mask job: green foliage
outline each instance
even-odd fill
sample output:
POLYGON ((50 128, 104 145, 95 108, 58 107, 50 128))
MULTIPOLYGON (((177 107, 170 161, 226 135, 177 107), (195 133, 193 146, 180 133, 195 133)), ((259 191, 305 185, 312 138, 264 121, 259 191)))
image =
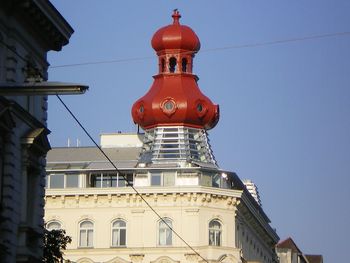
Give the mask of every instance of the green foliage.
POLYGON ((44 244, 43 263, 56 263, 63 262, 63 257, 64 253, 63 252, 66 248, 67 244, 71 243, 72 240, 70 236, 66 236, 66 231, 61 229, 57 230, 50 230, 44 229, 44 244))

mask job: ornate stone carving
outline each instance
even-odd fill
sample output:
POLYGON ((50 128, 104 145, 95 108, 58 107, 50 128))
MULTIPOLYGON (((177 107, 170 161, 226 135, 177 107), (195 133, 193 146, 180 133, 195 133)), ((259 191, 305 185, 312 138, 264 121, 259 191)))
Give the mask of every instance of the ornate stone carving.
POLYGON ((144 258, 144 254, 130 254, 129 256, 132 262, 135 263, 142 262, 143 258, 144 258))

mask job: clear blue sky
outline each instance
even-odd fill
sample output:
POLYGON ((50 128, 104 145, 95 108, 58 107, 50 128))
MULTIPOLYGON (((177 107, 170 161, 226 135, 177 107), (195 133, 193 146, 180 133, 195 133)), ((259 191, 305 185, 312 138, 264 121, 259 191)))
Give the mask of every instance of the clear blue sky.
MULTIPOLYGON (((160 27, 171 23, 171 11, 177 7, 182 15, 181 22, 192 27, 200 38, 202 49, 195 58, 194 72, 200 77, 199 84, 202 91, 220 106, 221 116, 219 123, 209 134, 214 153, 221 168, 235 171, 242 179, 250 178, 258 185, 264 208, 282 240, 291 236, 303 252, 323 254, 325 262, 349 262, 348 248, 350 233, 350 68, 350 34, 326 38, 246 48, 236 48, 212 51, 210 49, 350 31, 350 0, 271 1, 163 1, 103 1, 81 0, 69 1, 53 0, 52 2, 75 30, 70 42, 61 52, 50 52, 48 59, 52 66, 88 62, 140 58, 144 59, 104 64, 49 69, 49 80, 86 83, 91 89, 83 96, 67 96, 63 98, 95 138, 99 141, 99 134, 120 131, 126 132, 135 131, 130 112, 133 102, 147 91, 152 83, 152 75, 157 74, 157 60, 150 43, 153 33, 160 27)), ((50 139, 52 146, 66 146, 68 137, 72 141, 79 138, 83 146, 92 145, 54 96, 49 101, 49 127, 52 132, 50 139)))

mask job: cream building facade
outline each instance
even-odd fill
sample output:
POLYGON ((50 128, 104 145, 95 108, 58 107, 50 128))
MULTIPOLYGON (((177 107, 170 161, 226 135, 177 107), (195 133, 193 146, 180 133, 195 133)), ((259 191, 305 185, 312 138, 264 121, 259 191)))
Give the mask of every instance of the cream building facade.
POLYGON ((142 134, 109 134, 101 136, 102 148, 119 169, 119 173, 107 162, 97 148, 89 147, 55 148, 48 153, 45 219, 49 228, 63 228, 73 240, 65 252, 66 258, 75 262, 201 262, 205 259, 211 262, 278 262, 273 248, 278 240, 278 236, 269 224, 269 220, 261 208, 235 173, 211 167, 178 167, 136 168, 142 147, 142 134), (158 217, 133 189, 124 183, 123 174, 148 203, 201 257, 197 255, 173 232, 158 217))

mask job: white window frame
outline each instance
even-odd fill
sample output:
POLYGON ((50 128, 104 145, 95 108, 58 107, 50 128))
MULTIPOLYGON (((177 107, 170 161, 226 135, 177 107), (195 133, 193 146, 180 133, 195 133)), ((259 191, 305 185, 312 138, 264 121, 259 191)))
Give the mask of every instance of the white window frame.
MULTIPOLYGON (((124 178, 119 172, 115 173, 109 172, 102 172, 100 173, 90 173, 90 187, 95 188, 120 188, 127 187, 128 185, 124 178), (108 186, 104 187, 103 184, 104 178, 108 178, 113 175, 116 176, 116 186, 108 186), (92 186, 91 187, 92 183, 91 181, 93 176, 98 176, 96 175, 100 175, 102 179, 101 180, 101 186, 92 186), (119 186, 119 179, 123 180, 124 181, 124 185, 123 186, 119 186)), ((128 179, 128 175, 132 175, 132 180, 131 184, 133 184, 135 179, 135 177, 134 173, 130 172, 126 172, 124 173, 127 179, 128 179)))
POLYGON ((111 247, 126 247, 127 241, 127 225, 125 220, 119 218, 119 219, 114 220, 111 225, 111 247), (126 230, 124 231, 125 237, 124 236, 125 241, 125 244, 120 244, 121 236, 121 230, 126 230), (113 226, 118 222, 122 222, 126 225, 124 226, 113 226), (116 230, 118 238, 117 242, 115 242, 114 237, 114 233, 116 230))
POLYGON ((88 220, 84 220, 79 223, 79 248, 93 248, 94 244, 94 223, 90 220, 86 219, 88 220), (84 223, 91 223, 92 226, 86 227, 82 227, 83 222, 84 223), (92 233, 91 244, 89 244, 90 239, 89 238, 89 233, 92 233), (85 240, 83 240, 82 233, 85 233, 85 240))
POLYGON ((64 173, 48 173, 46 177, 47 182, 46 182, 48 190, 49 189, 57 189, 74 188, 79 188, 81 179, 80 176, 80 174, 76 173, 72 173, 68 174, 64 173), (51 188, 51 176, 54 175, 63 175, 63 188, 51 188), (73 175, 74 175, 78 177, 78 182, 77 186, 73 187, 67 187, 67 177, 73 175))
POLYGON ((56 220, 52 220, 46 223, 46 229, 50 231, 53 230, 58 230, 62 229, 62 224, 58 221, 56 220), (50 224, 56 224, 60 226, 58 227, 56 227, 50 228, 50 224))
POLYGON ((167 226, 169 225, 172 229, 173 227, 173 222, 170 218, 166 217, 165 217, 158 221, 157 226, 157 234, 158 232, 157 239, 157 245, 160 246, 172 246, 173 244, 173 239, 172 230, 167 226), (170 242, 168 242, 168 238, 167 235, 171 236, 170 237, 170 242), (163 242, 163 235, 165 235, 165 242, 163 242))
POLYGON ((222 223, 217 219, 213 219, 209 222, 208 227, 208 242, 209 246, 222 246, 222 223), (212 226, 210 225, 215 223, 217 223, 219 224, 219 228, 214 227, 216 226, 212 226), (211 235, 213 235, 214 240, 211 240, 211 235))

